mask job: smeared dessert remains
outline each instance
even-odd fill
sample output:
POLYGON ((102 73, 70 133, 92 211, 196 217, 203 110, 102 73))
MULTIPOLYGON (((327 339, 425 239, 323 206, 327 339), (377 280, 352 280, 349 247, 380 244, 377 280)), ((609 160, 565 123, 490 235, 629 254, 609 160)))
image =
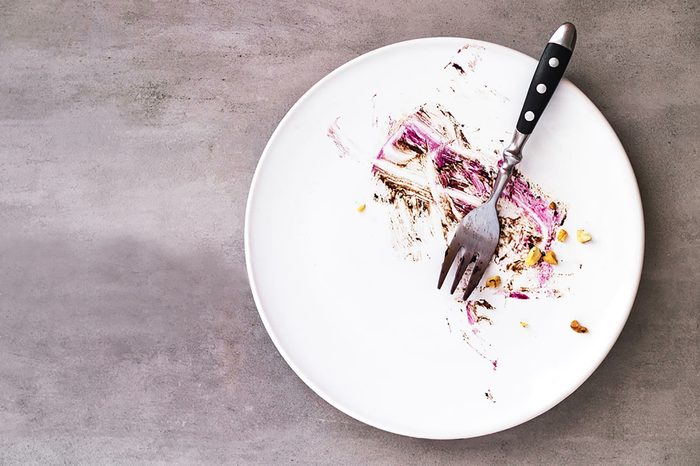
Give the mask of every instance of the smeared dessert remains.
MULTIPOLYGON (((378 183, 374 199, 393 206, 391 221, 395 236, 395 247, 414 260, 422 259, 420 249, 413 246, 425 240, 425 235, 441 235, 446 245, 449 236, 463 216, 488 199, 496 176, 499 157, 491 151, 474 150, 461 127, 453 115, 439 104, 422 106, 414 113, 405 118, 380 150, 371 170, 378 183)), ((516 169, 499 202, 499 220, 501 224, 501 233, 494 258, 495 263, 508 280, 503 288, 508 297, 527 300, 530 294, 537 295, 543 292, 553 297, 559 293, 547 288, 552 274, 552 264, 542 261, 531 267, 526 267, 524 259, 532 248, 549 249, 566 217, 565 208, 545 194, 540 188, 529 181, 516 169), (534 270, 536 285, 525 289, 514 284, 516 275, 531 274, 534 270)))
POLYGON ((468 301, 466 307, 467 313, 467 317, 470 324, 485 322, 491 325, 492 323, 491 319, 484 314, 480 313, 479 308, 486 310, 493 310, 494 308, 489 302, 484 299, 480 299, 475 301, 468 301))

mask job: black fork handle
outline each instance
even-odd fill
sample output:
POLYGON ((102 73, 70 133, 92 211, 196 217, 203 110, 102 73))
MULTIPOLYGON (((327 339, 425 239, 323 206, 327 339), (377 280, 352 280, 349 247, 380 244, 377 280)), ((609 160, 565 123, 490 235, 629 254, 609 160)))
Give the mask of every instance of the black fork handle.
POLYGON ((572 55, 576 40, 576 29, 572 23, 564 23, 553 34, 545 48, 534 74, 514 132, 512 142, 503 150, 503 162, 500 167, 489 202, 495 207, 496 203, 507 183, 515 166, 521 161, 523 148, 545 109, 562 77, 572 55))
POLYGON ((516 127, 519 132, 527 135, 531 134, 545 109, 562 78, 573 52, 576 40, 576 29, 572 23, 564 23, 553 35, 544 50, 530 84, 516 127))

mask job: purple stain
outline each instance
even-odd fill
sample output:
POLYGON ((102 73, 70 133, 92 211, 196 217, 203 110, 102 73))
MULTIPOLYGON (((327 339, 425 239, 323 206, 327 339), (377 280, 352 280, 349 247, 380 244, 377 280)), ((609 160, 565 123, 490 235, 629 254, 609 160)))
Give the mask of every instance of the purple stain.
POLYGON ((529 296, 525 294, 520 292, 512 291, 511 293, 510 291, 509 297, 517 299, 521 299, 526 300, 524 299, 529 299, 529 296))
POLYGON ((474 209, 475 207, 474 205, 464 202, 458 199, 455 199, 454 202, 455 208, 463 215, 465 215, 474 209))
POLYGON ((553 275, 553 266, 550 264, 545 262, 541 262, 538 267, 538 276, 540 288, 547 284, 553 275))
POLYGON ((476 321, 475 308, 475 306, 473 302, 469 301, 466 306, 466 312, 469 324, 474 325, 476 321))
POLYGON ((507 186, 504 194, 507 199, 511 201, 519 208, 533 221, 537 229, 543 236, 546 240, 545 249, 552 243, 557 229, 563 222, 565 218, 565 213, 558 210, 549 208, 550 201, 546 200, 534 193, 529 183, 524 180, 520 172, 516 171, 507 186))
POLYGON ((327 133, 328 138, 333 142, 338 150, 338 152, 341 157, 345 157, 349 154, 349 150, 342 140, 338 133, 339 128, 338 123, 339 117, 335 119, 333 124, 328 128, 327 133))
POLYGON ((426 141, 424 136, 419 134, 415 127, 407 125, 404 129, 403 133, 399 139, 401 139, 412 145, 417 146, 423 145, 426 141))

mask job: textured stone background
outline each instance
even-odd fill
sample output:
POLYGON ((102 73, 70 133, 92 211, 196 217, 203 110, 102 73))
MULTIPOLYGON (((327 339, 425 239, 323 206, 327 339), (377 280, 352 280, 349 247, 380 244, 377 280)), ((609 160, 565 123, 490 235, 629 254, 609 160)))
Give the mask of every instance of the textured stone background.
POLYGON ((512 1, 436 0, 274 1, 117 1, 107 2, 0 0, 0 463, 82 463, 381 464, 550 463, 698 464, 700 453, 700 160, 698 156, 700 53, 698 2, 691 1, 512 1), (492 436, 462 441, 436 442, 399 437, 364 426, 324 403, 294 375, 273 347, 257 315, 245 274, 242 235, 245 199, 254 168, 268 137, 289 106, 318 79, 348 60, 377 47, 410 38, 440 35, 480 38, 539 56, 543 41, 563 19, 575 22, 581 35, 568 76, 590 96, 614 126, 627 149, 640 184, 646 215, 646 261, 639 295, 623 335, 598 371, 572 396, 547 413, 526 424, 492 436))

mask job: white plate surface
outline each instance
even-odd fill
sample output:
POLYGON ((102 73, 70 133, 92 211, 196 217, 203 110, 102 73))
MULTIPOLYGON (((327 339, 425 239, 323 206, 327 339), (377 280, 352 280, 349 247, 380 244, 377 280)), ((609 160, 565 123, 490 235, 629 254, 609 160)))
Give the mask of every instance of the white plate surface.
POLYGON ((253 179, 246 212, 245 247, 251 288, 262 319, 279 352, 304 382, 329 403, 353 417, 378 428, 408 436, 445 439, 473 437, 509 428, 543 413, 568 396, 588 378, 610 350, 628 317, 639 283, 643 254, 643 218, 637 183, 622 145, 601 113, 572 83, 563 80, 528 144, 520 171, 568 207, 566 226, 572 237, 578 227, 590 231, 595 239, 584 246, 573 239, 557 246, 562 296, 523 300, 503 298, 489 314, 493 325, 470 325, 453 297, 435 287, 444 248, 440 241, 426 242, 421 261, 409 260, 394 247, 386 208, 372 201, 375 185, 369 167, 388 136, 389 126, 424 103, 440 103, 464 121, 475 139, 500 146, 510 136, 537 61, 518 52, 494 44, 458 38, 431 38, 400 43, 368 53, 335 70, 307 92, 286 115, 266 146, 253 179), (465 44, 474 56, 462 79, 443 68, 465 44), (591 330, 581 335, 568 328, 574 318, 591 330), (356 208, 364 202, 368 207, 360 214, 356 208), (333 131, 343 150, 328 135, 333 131))

